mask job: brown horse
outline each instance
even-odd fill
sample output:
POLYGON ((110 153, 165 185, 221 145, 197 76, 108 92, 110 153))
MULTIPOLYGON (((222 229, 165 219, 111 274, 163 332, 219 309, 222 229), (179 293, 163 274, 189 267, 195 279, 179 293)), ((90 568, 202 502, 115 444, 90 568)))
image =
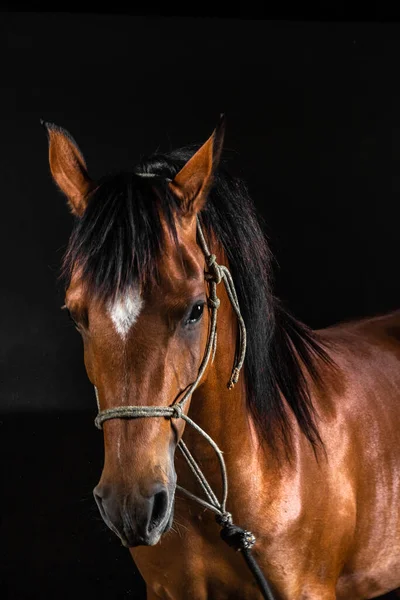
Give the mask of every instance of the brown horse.
POLYGON ((201 149, 186 149, 143 159, 134 171, 114 174, 95 182, 89 177, 82 154, 67 131, 48 123, 50 167, 54 180, 65 194, 76 220, 62 267, 67 287, 65 304, 82 337, 87 375, 96 389, 104 434, 105 460, 102 475, 94 493, 102 518, 128 548, 146 583, 148 599, 257 599, 261 593, 241 557, 222 541, 212 511, 182 493, 177 483, 199 495, 201 489, 184 459, 175 449, 183 440, 201 466, 217 496, 223 492, 213 448, 172 407, 190 390, 180 410, 209 434, 223 452, 229 481, 227 507, 236 523, 255 534, 254 555, 278 599, 351 600, 374 598, 400 587, 400 312, 313 331, 287 314, 270 290, 270 255, 245 186, 218 166, 224 132, 221 124, 201 149), (235 304, 223 285, 219 285, 218 340, 212 339, 212 354, 195 388, 203 358, 210 348, 210 332, 218 302, 207 305, 212 287, 224 273, 217 264, 230 267, 247 333, 247 351, 241 378, 231 390, 226 387, 243 345, 235 304), (207 254, 199 237, 202 232, 218 263, 207 254))

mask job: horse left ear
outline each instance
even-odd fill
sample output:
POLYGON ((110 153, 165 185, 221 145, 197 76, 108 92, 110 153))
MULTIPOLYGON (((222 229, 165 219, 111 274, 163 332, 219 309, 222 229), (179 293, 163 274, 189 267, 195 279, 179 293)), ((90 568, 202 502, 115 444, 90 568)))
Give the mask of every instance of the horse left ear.
POLYGON ((72 213, 76 216, 82 216, 86 208, 88 200, 89 193, 94 189, 95 185, 88 174, 85 161, 82 154, 72 136, 64 129, 52 123, 45 122, 41 119, 41 124, 46 128, 49 141, 49 157, 50 169, 54 180, 65 195, 72 213))
POLYGON ((191 222, 193 218, 202 209, 207 199, 207 195, 211 188, 214 174, 218 166, 222 150, 225 130, 225 116, 221 115, 219 123, 211 136, 189 160, 169 184, 170 189, 180 201, 183 215, 185 219, 189 218, 191 222))

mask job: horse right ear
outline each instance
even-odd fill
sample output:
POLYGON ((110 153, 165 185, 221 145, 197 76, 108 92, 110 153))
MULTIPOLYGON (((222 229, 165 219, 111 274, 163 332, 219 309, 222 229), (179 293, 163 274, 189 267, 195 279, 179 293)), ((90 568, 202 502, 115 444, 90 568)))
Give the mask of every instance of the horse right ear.
POLYGON ((73 138, 66 130, 52 123, 45 122, 41 120, 41 124, 46 128, 49 142, 49 160, 51 173, 55 182, 67 198, 71 212, 76 216, 82 216, 86 208, 88 200, 89 193, 94 189, 95 185, 88 175, 85 161, 82 154, 73 138))
POLYGON ((179 201, 184 219, 193 225, 195 224, 195 216, 201 211, 206 201, 208 193, 212 187, 214 175, 219 163, 223 145, 225 126, 225 116, 221 115, 220 120, 212 135, 188 161, 169 184, 171 190, 179 201))

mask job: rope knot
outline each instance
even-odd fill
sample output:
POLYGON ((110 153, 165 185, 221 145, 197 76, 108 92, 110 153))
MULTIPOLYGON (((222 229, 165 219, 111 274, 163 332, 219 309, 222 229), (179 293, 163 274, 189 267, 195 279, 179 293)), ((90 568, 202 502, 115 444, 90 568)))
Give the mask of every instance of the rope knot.
POLYGON ((177 419, 182 418, 182 406, 179 404, 174 404, 172 407, 173 412, 172 413, 172 418, 176 418, 177 419))
POLYGON ((211 272, 210 274, 217 285, 221 282, 223 275, 223 273, 220 267, 216 261, 216 257, 214 254, 210 254, 206 259, 208 267, 211 272))
POLYGON ((208 304, 210 308, 218 309, 220 305, 220 299, 216 297, 214 299, 210 297, 208 299, 208 304))
POLYGON ((221 527, 225 527, 232 524, 232 514, 226 511, 219 514, 215 517, 217 522, 221 527))
POLYGON ((222 529, 220 533, 221 539, 226 542, 229 546, 233 548, 239 552, 245 550, 249 550, 255 545, 256 539, 254 535, 249 531, 243 529, 237 526, 231 522, 222 525, 222 529))

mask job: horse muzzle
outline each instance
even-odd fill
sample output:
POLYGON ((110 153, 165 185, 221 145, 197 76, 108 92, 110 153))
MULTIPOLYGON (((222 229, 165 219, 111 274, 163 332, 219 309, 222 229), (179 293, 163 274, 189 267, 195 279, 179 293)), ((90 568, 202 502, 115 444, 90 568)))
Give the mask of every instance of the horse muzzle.
POLYGON ((161 483, 155 483, 145 495, 138 492, 127 494, 118 493, 114 488, 100 484, 94 489, 93 494, 102 517, 107 526, 120 538, 124 546, 131 547, 142 545, 150 546, 154 545, 160 540, 161 536, 171 528, 173 520, 174 497, 175 485, 171 487, 161 483))

